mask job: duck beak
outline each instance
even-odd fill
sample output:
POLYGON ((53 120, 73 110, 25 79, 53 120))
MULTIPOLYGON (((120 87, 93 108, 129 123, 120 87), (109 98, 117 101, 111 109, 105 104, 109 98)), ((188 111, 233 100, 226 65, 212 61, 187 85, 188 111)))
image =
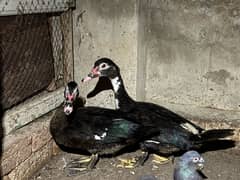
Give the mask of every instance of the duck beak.
POLYGON ((64 112, 66 115, 70 115, 73 111, 73 107, 68 104, 64 105, 64 112))
POLYGON ((84 78, 83 77, 82 82, 86 82, 91 80, 100 76, 99 68, 98 67, 94 67, 96 68, 93 68, 89 74, 84 78))

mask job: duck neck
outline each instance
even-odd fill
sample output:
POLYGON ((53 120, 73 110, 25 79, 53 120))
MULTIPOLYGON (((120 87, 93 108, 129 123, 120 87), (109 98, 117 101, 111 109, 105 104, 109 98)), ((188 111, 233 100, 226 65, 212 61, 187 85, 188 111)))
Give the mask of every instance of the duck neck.
POLYGON ((116 109, 119 109, 124 111, 127 110, 127 111, 133 106, 135 101, 129 96, 124 86, 123 81, 120 75, 110 79, 112 84, 115 98, 115 105, 116 109))

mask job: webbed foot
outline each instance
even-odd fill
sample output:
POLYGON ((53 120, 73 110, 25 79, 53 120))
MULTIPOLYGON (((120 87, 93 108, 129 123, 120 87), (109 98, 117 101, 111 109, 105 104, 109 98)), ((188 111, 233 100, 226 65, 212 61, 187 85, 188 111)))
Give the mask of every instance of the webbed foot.
POLYGON ((98 154, 94 154, 89 157, 82 158, 73 160, 68 163, 67 164, 65 168, 64 169, 64 170, 68 176, 75 176, 84 172, 90 170, 94 168, 99 158, 98 159, 98 154))
POLYGON ((121 163, 117 165, 117 167, 126 168, 134 168, 140 166, 142 166, 146 160, 147 160, 149 156, 148 152, 142 152, 142 154, 144 155, 135 157, 128 159, 118 158, 118 159, 120 162, 121 163))
POLYGON ((159 164, 165 164, 169 162, 170 162, 171 159, 169 158, 165 158, 167 157, 160 156, 156 154, 155 155, 154 153, 152 162, 159 164))

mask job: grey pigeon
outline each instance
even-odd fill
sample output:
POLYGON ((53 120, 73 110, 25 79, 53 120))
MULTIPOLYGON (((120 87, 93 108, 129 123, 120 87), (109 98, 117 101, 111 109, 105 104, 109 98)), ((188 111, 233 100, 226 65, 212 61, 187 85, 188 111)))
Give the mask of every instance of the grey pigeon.
POLYGON ((189 151, 185 153, 179 158, 179 159, 174 170, 174 180, 202 180, 207 177, 199 170, 203 169, 204 165, 204 160, 198 152, 194 151, 189 151))

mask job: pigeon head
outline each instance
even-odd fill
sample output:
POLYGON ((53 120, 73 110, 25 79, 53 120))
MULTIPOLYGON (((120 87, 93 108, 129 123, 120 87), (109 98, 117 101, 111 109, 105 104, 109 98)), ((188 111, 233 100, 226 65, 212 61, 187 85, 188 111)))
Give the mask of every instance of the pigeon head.
POLYGON ((185 165, 191 167, 192 167, 197 170, 199 170, 203 169, 204 165, 204 160, 203 158, 198 152, 194 151, 189 151, 185 153, 180 157, 179 162, 180 167, 181 165, 185 165))
POLYGON ((107 58, 103 58, 99 59, 95 62, 93 67, 91 71, 88 75, 88 76, 81 81, 85 82, 88 81, 94 78, 101 77, 107 77, 111 79, 112 79, 120 75, 120 70, 119 68, 111 59, 107 58))
POLYGON ((194 151, 189 151, 185 153, 179 158, 179 160, 174 169, 174 180, 202 180, 208 177, 202 173, 201 169, 203 169, 204 164, 204 160, 198 152, 194 151))

